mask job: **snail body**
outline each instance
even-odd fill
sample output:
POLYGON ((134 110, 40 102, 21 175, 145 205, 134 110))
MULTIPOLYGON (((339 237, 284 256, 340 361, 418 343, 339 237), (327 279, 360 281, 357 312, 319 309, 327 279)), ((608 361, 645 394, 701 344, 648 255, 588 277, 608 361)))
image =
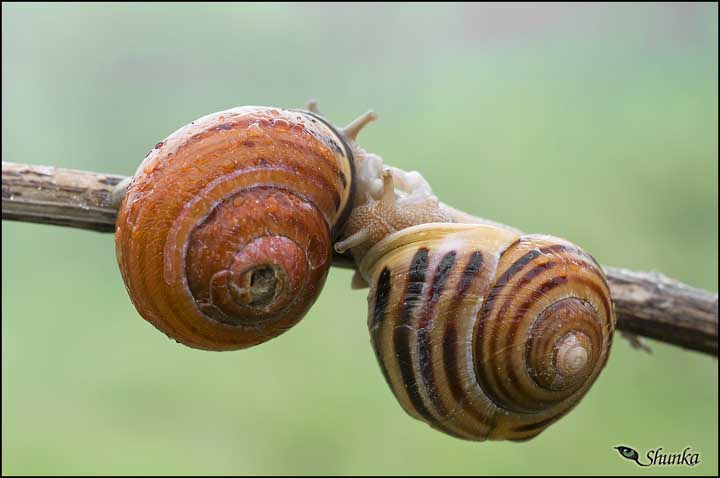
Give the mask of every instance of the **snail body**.
POLYGON ((313 112, 251 106, 230 109, 202 117, 160 141, 140 165, 121 201, 116 231, 116 253, 121 272, 132 301, 141 315, 168 336, 190 347, 213 350, 228 350, 249 347, 277 336, 298 322, 316 299, 325 280, 332 255, 332 243, 353 206, 353 154, 343 134, 313 112))
POLYGON ((607 362, 615 325, 614 308, 602 269, 590 255, 567 240, 545 235, 525 235, 515 229, 481 220, 463 224, 472 217, 443 205, 427 190, 416 196, 395 188, 396 174, 387 168, 380 174, 385 188, 383 194, 355 207, 349 219, 345 239, 334 246, 341 252, 350 249, 358 267, 354 285, 369 284, 368 323, 372 345, 385 380, 406 413, 452 436, 470 440, 503 439, 519 441, 531 439, 572 409, 586 393, 607 362))

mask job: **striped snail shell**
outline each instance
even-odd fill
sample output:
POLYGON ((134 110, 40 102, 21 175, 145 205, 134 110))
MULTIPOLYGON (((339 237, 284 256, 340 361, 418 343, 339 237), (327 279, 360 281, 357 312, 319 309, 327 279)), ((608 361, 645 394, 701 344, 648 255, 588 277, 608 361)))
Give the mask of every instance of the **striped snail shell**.
POLYGON ((121 201, 116 232, 116 253, 122 276, 133 303, 141 315, 168 336, 188 346, 208 350, 228 350, 249 347, 279 335, 297 323, 317 298, 326 278, 332 254, 332 242, 353 206, 353 153, 347 143, 371 117, 363 116, 340 132, 314 112, 266 107, 246 106, 207 115, 178 130, 156 145, 139 167, 121 201))
POLYGON ((586 393, 606 363, 612 340, 615 318, 608 287, 601 269, 591 256, 566 240, 540 235, 521 235, 509 229, 477 224, 436 223, 413 226, 388 235, 369 250, 359 264, 360 272, 370 285, 368 324, 375 353, 387 382, 404 409, 411 415, 450 435, 470 440, 505 439, 521 441, 532 438, 573 408, 586 393))

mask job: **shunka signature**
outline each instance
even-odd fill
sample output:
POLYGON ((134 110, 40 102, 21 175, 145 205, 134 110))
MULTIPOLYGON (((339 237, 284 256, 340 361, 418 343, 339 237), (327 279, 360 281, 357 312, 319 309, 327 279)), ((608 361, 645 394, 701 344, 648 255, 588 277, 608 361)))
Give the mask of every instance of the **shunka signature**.
POLYGON ((694 466, 700 463, 699 453, 691 453, 690 447, 686 447, 682 452, 674 453, 662 453, 663 448, 659 447, 655 449, 650 450, 646 453, 646 457, 649 463, 644 463, 640 461, 639 453, 634 449, 630 447, 620 445, 614 447, 620 454, 624 458, 634 461, 637 465, 646 467, 649 466, 672 465, 679 465, 694 466))

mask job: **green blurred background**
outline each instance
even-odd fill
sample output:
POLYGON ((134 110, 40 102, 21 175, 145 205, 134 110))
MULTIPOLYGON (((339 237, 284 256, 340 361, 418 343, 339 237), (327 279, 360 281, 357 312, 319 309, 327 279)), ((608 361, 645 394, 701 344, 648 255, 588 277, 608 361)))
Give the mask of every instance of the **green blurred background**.
MULTIPOLYGON (((341 125, 371 107, 382 117, 361 135, 361 144, 395 166, 421 171, 444 201, 528 231, 558 234, 584 246, 603 264, 658 270, 693 285, 718 290, 718 17, 716 4, 381 5, 267 4, 28 5, 2 4, 2 159, 131 175, 150 147, 180 126, 210 112, 246 104, 298 107, 314 96, 327 117, 341 125)), ((366 291, 351 291, 349 271, 332 270, 323 294, 309 315, 292 331, 257 348, 231 353, 198 352, 173 343, 139 317, 128 298, 115 261, 113 236, 49 226, 2 222, 2 473, 424 474, 718 473, 718 364, 714 358, 652 342, 652 356, 633 349, 618 336, 608 366, 586 398, 571 414, 528 443, 472 443, 450 438, 407 416, 393 398, 376 364, 366 329, 366 291), (610 448, 621 443, 640 449, 681 450, 688 445, 701 453, 702 464, 693 468, 637 468, 610 448)))

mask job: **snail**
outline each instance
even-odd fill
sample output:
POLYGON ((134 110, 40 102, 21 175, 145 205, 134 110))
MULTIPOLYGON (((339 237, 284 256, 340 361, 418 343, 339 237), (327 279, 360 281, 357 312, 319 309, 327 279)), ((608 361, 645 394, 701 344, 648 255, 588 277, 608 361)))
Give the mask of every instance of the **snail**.
POLYGON ((334 252, 355 262, 354 288, 370 287, 368 317, 371 340, 383 376, 403 408, 414 417, 449 435, 470 440, 503 439, 520 441, 533 438, 573 408, 593 384, 607 361, 615 325, 613 303, 601 268, 589 254, 566 240, 544 235, 526 235, 508 226, 472 216, 440 202, 422 175, 393 168, 355 143, 358 132, 376 116, 370 111, 338 131, 310 104, 307 111, 245 106, 205 116, 169 136, 150 152, 126 189, 122 185, 116 235, 117 260, 131 299, 142 316, 169 336, 186 345, 207 350, 233 350, 259 344, 288 330, 303 317, 322 289, 334 252))
POLYGON ((351 253, 357 266, 353 287, 370 286, 368 319, 371 341, 383 376, 406 413, 449 435, 468 440, 527 440, 539 434, 575 406, 592 385, 608 359, 615 323, 613 303, 602 269, 590 255, 567 240, 545 235, 526 235, 513 228, 474 217, 439 202, 421 175, 383 166, 378 157, 374 166, 359 164, 359 171, 377 174, 358 195, 341 240, 335 243, 337 253, 351 253))
POLYGON ((249 347, 273 338, 292 327, 303 317, 320 293, 329 269, 333 250, 332 245, 352 209, 355 185, 352 143, 362 127, 375 117, 370 111, 339 131, 326 121, 311 103, 308 111, 251 106, 234 108, 205 116, 177 130, 150 150, 129 183, 118 186, 119 211, 116 228, 116 256, 130 298, 141 316, 174 340, 191 347, 210 350, 231 350, 249 347))

